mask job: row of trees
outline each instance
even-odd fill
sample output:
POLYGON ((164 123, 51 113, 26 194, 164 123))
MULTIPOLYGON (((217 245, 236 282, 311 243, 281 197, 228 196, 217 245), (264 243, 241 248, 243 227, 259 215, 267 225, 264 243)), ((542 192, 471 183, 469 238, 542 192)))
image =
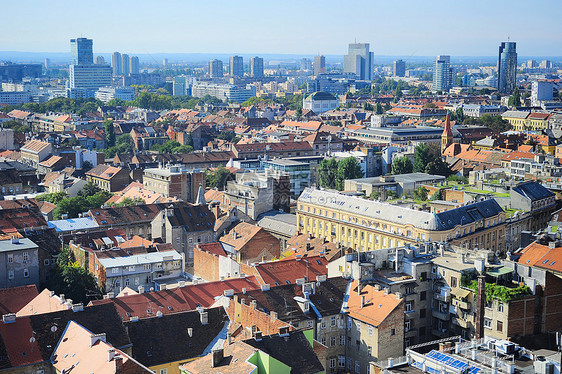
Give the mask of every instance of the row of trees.
MULTIPOLYGON (((176 141, 172 140, 169 140, 162 144, 155 144, 151 149, 152 151, 156 151, 160 153, 173 153, 171 154, 188 153, 193 152, 194 148, 193 147, 193 141, 191 140, 191 145, 183 145, 176 141)), ((191 137, 189 135, 189 140, 191 137)))
POLYGON ((439 147, 437 144, 429 144, 421 143, 415 147, 414 160, 413 164, 409 157, 405 156, 399 157, 394 160, 391 166, 391 170, 392 174, 405 174, 415 172, 420 172, 435 175, 441 175, 447 177, 453 173, 448 164, 442 160, 439 147))
POLYGON ((20 106, 6 106, 0 109, 4 112, 8 112, 14 109, 20 109, 36 113, 60 112, 67 113, 72 113, 80 115, 89 112, 93 112, 97 111, 98 107, 105 105, 102 101, 93 98, 83 99, 55 98, 43 103, 27 103, 20 106))
POLYGON ((328 159, 323 159, 319 165, 318 176, 318 182, 320 186, 325 188, 343 190, 345 181, 347 179, 355 179, 363 177, 364 174, 359 163, 355 157, 349 157, 338 161, 334 158, 328 159))
POLYGON ((53 211, 53 215, 54 219, 61 219, 63 215, 67 215, 70 218, 76 218, 81 213, 86 212, 91 209, 100 208, 112 195, 111 193, 100 189, 99 187, 91 182, 88 182, 75 197, 71 197, 65 192, 50 193, 37 196, 37 201, 48 201, 57 206, 53 211))

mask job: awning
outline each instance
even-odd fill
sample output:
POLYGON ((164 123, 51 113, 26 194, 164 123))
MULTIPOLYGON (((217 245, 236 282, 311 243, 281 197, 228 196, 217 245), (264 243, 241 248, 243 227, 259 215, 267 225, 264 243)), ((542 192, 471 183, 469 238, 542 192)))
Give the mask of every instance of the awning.
POLYGON ((451 293, 453 295, 457 298, 465 298, 469 296, 471 292, 471 291, 461 288, 452 288, 451 293))
POLYGON ((503 266, 501 267, 499 267, 493 268, 487 271, 487 275, 494 277, 500 277, 509 274, 513 272, 513 270, 507 267, 503 266))

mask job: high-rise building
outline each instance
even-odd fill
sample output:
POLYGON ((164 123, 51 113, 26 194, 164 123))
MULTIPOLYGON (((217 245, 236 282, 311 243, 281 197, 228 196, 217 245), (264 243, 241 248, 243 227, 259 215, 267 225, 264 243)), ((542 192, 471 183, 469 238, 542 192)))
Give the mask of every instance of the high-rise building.
POLYGON ((45 58, 44 63, 44 65, 45 69, 49 69, 50 65, 50 60, 49 58, 45 58))
POLYGON ((126 54, 122 54, 122 65, 121 63, 122 69, 122 73, 124 76, 128 76, 130 73, 130 63, 129 56, 126 54))
POLYGON ((453 71, 450 65, 450 56, 444 55, 440 55, 435 58, 433 72, 433 91, 448 91, 453 85, 453 71))
POLYGON ((130 73, 133 74, 139 74, 140 72, 139 58, 136 56, 131 56, 130 61, 130 73))
POLYGON ((303 71, 308 71, 312 70, 312 62, 311 60, 307 58, 304 58, 300 60, 300 70, 303 71))
POLYGON ((100 65, 105 65, 105 60, 103 56, 96 56, 95 63, 95 64, 100 65))
POLYGON ((69 88, 76 92, 80 91, 82 92, 75 97, 93 97, 95 91, 102 87, 111 85, 112 81, 112 68, 106 65, 100 65, 92 64, 90 65, 70 65, 69 70, 69 88))
POLYGON ((314 57, 314 76, 317 76, 321 74, 326 73, 326 61, 325 56, 321 55, 319 55, 314 57))
POLYGON ((118 52, 114 52, 112 55, 111 66, 113 69, 113 75, 122 75, 122 61, 121 54, 118 52))
POLYGON ((502 42, 499 48, 498 66, 498 91, 501 93, 512 93, 516 86, 517 55, 516 50, 516 42, 502 42))
POLYGON ((353 43, 349 45, 348 54, 344 56, 344 73, 354 73, 361 80, 367 80, 369 81, 373 79, 374 61, 374 53, 369 51, 370 47, 370 43, 353 43))
POLYGON ((257 57, 257 56, 250 59, 250 75, 253 77, 259 78, 264 76, 264 65, 263 58, 257 57))
POLYGON ((93 64, 93 40, 85 38, 70 39, 71 47, 71 65, 88 64, 93 64))
POLYGON ((539 66, 542 69, 547 69, 552 68, 552 62, 549 60, 542 60, 539 66))
POLYGON ((213 78, 219 77, 223 77, 223 65, 222 61, 215 59, 209 61, 209 75, 213 78))
POLYGON ((169 66, 168 65, 168 60, 167 58, 163 58, 162 65, 165 67, 169 66))
POLYGON ((404 77, 405 75, 406 69, 406 65, 404 61, 402 60, 395 60, 393 64, 393 75, 397 77, 404 77))
POLYGON ((230 62, 229 71, 231 76, 238 77, 242 77, 244 74, 243 57, 239 56, 231 56, 230 58, 230 62))

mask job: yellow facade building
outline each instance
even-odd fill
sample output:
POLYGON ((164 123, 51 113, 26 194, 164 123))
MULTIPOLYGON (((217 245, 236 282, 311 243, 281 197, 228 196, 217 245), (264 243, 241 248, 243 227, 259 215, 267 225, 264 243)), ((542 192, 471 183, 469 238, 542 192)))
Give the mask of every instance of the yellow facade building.
POLYGON ((482 201, 438 213, 431 213, 346 195, 330 191, 306 188, 298 199, 297 212, 297 227, 299 232, 328 240, 359 251, 367 251, 400 246, 410 243, 430 241, 448 242, 468 248, 474 248, 505 251, 505 213, 496 201, 492 199, 482 201))

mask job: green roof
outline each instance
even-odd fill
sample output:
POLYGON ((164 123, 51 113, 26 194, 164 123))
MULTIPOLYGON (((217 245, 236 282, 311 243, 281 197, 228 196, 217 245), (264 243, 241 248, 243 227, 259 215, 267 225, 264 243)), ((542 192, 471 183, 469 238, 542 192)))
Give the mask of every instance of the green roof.
POLYGON ((326 92, 320 91, 310 94, 307 98, 307 99, 320 100, 337 100, 335 96, 333 94, 326 92))
POLYGON ((513 270, 507 267, 501 266, 503 267, 498 267, 489 269, 487 272, 488 275, 495 277, 500 277, 502 276, 513 272, 513 270))

